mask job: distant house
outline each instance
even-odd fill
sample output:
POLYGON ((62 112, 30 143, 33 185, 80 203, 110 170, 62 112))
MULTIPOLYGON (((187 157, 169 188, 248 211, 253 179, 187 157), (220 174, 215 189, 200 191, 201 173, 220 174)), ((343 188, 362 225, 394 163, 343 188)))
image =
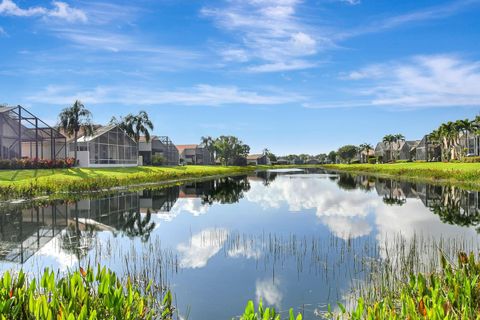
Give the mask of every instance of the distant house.
POLYGON ((309 158, 308 160, 307 158, 306 164, 313 165, 321 164, 320 163, 320 161, 315 158, 309 158))
MULTIPOLYGON (((97 127, 92 136, 80 136, 77 140, 77 159, 79 167, 117 167, 138 166, 138 148, 136 142, 130 137, 120 128, 116 125, 109 125, 97 127)), ((73 158, 75 149, 74 139, 70 138, 68 142, 69 154, 73 158)))
POLYGON ((379 142, 376 147, 374 153, 380 162, 388 162, 394 160, 411 161, 416 159, 416 148, 419 144, 421 140, 416 140, 410 141, 402 140, 397 142, 390 145, 384 142, 379 142))
POLYGON ((278 158, 276 164, 279 165, 286 165, 290 164, 290 161, 288 159, 284 158, 278 158))
POLYGON ((52 160, 65 159, 67 156, 67 146, 66 137, 58 131, 51 127, 24 108, 20 106, 12 107, 4 106, 0 106, 0 159, 17 159, 26 158, 44 160, 52 160))
POLYGON ((415 149, 415 160, 420 161, 441 161, 442 152, 441 151, 441 147, 439 144, 431 142, 428 138, 427 134, 418 144, 415 149))
POLYGON ((368 154, 366 150, 362 150, 356 153, 355 160, 357 160, 362 163, 367 163, 369 158, 371 157, 375 157, 375 151, 374 149, 370 149, 368 152, 368 154))
POLYGON ((145 136, 141 136, 140 139, 138 149, 139 147, 139 155, 142 161, 141 161, 143 165, 152 165, 152 158, 155 156, 160 156, 164 158, 164 165, 179 165, 179 151, 173 143, 168 137, 164 136, 152 136, 147 143, 145 136))
POLYGON ((303 165, 305 163, 303 159, 299 158, 296 158, 292 160, 291 163, 291 164, 298 165, 303 165))
POLYGON ((209 150, 202 145, 192 144, 189 145, 178 145, 176 146, 179 153, 179 157, 185 164, 204 165, 213 165, 213 160, 209 150))
POLYGON ((269 165, 271 164, 270 160, 268 156, 263 154, 251 154, 253 155, 248 155, 246 159, 247 159, 247 165, 269 165))

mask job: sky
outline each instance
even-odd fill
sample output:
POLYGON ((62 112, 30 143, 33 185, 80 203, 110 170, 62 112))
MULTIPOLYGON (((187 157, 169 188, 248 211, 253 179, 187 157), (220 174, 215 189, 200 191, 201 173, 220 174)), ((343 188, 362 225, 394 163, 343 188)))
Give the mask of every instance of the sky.
POLYGON ((58 112, 79 98, 93 114, 94 122, 102 124, 115 117, 146 110, 155 124, 154 134, 170 136, 176 144, 198 143, 201 136, 235 135, 251 146, 252 153, 268 148, 278 155, 294 153, 317 154, 335 149, 344 144, 377 143, 385 134, 402 133, 408 140, 419 139, 445 121, 473 118, 480 110, 480 0, 315 0, 212 0, 58 1, 0 0, 0 103, 24 106, 51 125, 56 124, 58 112))

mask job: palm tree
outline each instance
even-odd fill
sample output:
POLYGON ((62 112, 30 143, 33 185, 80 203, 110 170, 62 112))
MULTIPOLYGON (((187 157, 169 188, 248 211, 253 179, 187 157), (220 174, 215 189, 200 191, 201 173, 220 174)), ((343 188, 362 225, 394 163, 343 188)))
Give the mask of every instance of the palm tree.
POLYGON ((93 133, 93 126, 91 122, 91 112, 77 99, 72 106, 67 108, 63 109, 59 115, 59 123, 58 127, 62 130, 68 135, 74 137, 74 154, 75 162, 77 161, 77 157, 78 133, 82 130, 85 136, 92 135, 93 133))
POLYGON ((205 148, 209 151, 211 159, 214 161, 215 161, 215 147, 214 143, 215 143, 214 139, 210 136, 202 136, 201 139, 201 144, 205 146, 205 148))
POLYGON ((112 118, 111 123, 115 123, 122 129, 138 144, 142 135, 145 135, 146 142, 150 142, 150 130, 153 130, 154 128, 153 124, 149 118, 148 114, 144 111, 139 111, 138 115, 134 115, 130 114, 123 118, 119 122, 116 118, 112 118))
POLYGON ((395 136, 390 134, 384 136, 382 141, 383 141, 384 144, 387 144, 390 150, 390 161, 394 160, 393 159, 392 154, 393 156, 393 144, 395 141, 395 136))
POLYGON ((400 142, 405 141, 405 136, 402 134, 395 134, 394 136, 393 134, 394 140, 397 146, 396 157, 397 158, 399 157, 400 149, 400 142))
POLYGON ((368 162, 369 154, 370 150, 373 150, 373 146, 371 144, 367 143, 364 143, 359 146, 360 152, 366 151, 365 152, 365 163, 368 162))

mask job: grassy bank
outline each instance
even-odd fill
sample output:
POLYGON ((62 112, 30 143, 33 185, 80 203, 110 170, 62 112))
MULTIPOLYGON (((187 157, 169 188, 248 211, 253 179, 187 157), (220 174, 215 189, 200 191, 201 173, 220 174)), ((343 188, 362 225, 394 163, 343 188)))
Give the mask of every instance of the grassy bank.
POLYGON ((361 173, 385 176, 399 179, 414 180, 419 180, 436 183, 448 184, 452 184, 471 189, 480 190, 480 163, 447 163, 436 162, 432 163, 407 163, 385 164, 355 164, 349 165, 345 164, 333 165, 325 165, 324 167, 328 169, 344 171, 354 173, 361 173))
POLYGON ((180 166, 176 167, 142 167, 120 168, 84 168, 62 169, 16 170, 0 170, 0 194, 2 199, 20 198, 30 198, 42 195, 50 195, 58 193, 72 193, 98 191, 124 186, 139 184, 168 182, 185 179, 193 179, 211 176, 246 173, 267 167, 246 167, 200 166, 180 166))

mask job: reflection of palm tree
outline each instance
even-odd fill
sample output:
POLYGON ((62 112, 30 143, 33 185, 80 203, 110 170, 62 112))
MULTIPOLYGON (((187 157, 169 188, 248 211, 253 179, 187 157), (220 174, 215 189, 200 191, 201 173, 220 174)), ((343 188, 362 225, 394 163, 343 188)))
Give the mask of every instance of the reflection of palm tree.
MULTIPOLYGON (((469 195, 466 191, 450 186, 442 187, 441 202, 434 203, 428 206, 432 212, 440 217, 441 221, 449 224, 467 227, 475 226, 476 227, 480 225, 480 212, 475 205, 475 207, 469 205, 469 195), (461 206, 463 202, 465 206, 461 206)), ((480 228, 477 228, 477 232, 480 232, 480 228)))
POLYGON ((60 247, 67 253, 75 255, 80 262, 81 257, 82 258, 86 256, 88 252, 93 246, 96 233, 95 229, 92 226, 86 225, 86 230, 82 232, 78 228, 78 224, 76 223, 74 224, 70 224, 62 233, 60 237, 61 242, 60 247))
POLYGON ((121 227, 123 233, 132 238, 141 237, 142 242, 146 242, 150 237, 151 233, 156 226, 154 222, 151 222, 151 217, 152 215, 149 209, 143 219, 140 212, 133 210, 129 211, 124 213, 123 216, 124 221, 121 227))

